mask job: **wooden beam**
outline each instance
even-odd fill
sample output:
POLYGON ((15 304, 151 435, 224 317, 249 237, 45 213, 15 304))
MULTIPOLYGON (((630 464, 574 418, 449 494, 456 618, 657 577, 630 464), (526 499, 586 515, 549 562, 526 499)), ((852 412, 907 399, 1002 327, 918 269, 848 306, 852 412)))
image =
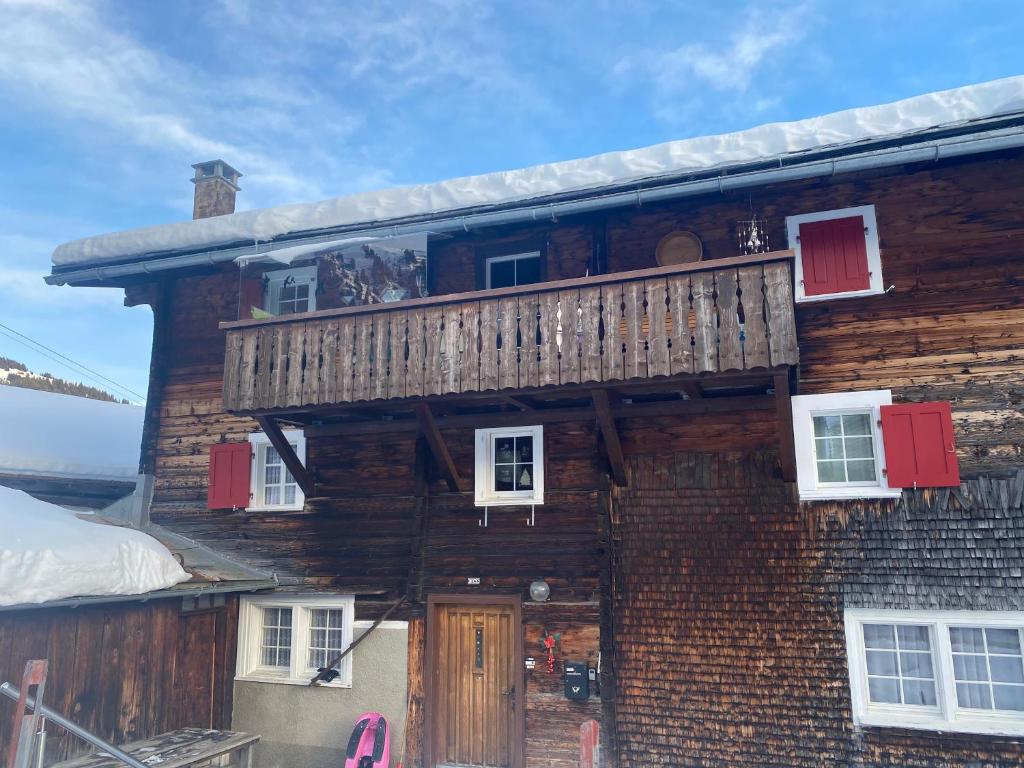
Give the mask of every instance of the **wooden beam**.
POLYGON ((686 380, 681 382, 679 386, 682 391, 685 392, 690 400, 697 400, 703 398, 703 392, 699 383, 694 380, 686 380))
POLYGON ((456 492, 463 490, 463 483, 436 421, 429 407, 426 403, 421 402, 416 405, 416 412, 419 425, 435 459, 445 478, 450 490, 456 492))
POLYGON ((790 380, 788 372, 775 373, 774 380, 776 409, 779 433, 780 461, 783 479, 787 482, 796 482, 796 463, 790 388, 790 380))
POLYGON ((517 408, 522 411, 529 411, 536 410, 534 406, 523 399, 518 397, 507 395, 499 395, 499 398, 503 401, 517 408))
POLYGON ((268 416, 257 416, 255 418, 261 429, 267 436, 298 485, 306 497, 314 497, 316 489, 312 477, 301 462, 285 436, 276 420, 268 416))
MULTIPOLYGON (((612 406, 611 411, 615 419, 641 418, 751 410, 764 410, 774 408, 777 402, 774 397, 763 395, 734 397, 706 398, 699 400, 673 400, 612 406)), ((591 421, 594 417, 594 408, 589 407, 548 408, 527 412, 491 412, 456 415, 434 419, 439 429, 472 428, 483 426, 519 426, 576 421, 591 421)), ((307 437, 388 433, 419 430, 418 419, 402 419, 311 425, 305 428, 307 437)))
POLYGON ((591 393, 605 447, 613 480, 616 485, 623 486, 627 484, 623 451, 608 396, 607 391, 602 389, 595 389, 591 393))

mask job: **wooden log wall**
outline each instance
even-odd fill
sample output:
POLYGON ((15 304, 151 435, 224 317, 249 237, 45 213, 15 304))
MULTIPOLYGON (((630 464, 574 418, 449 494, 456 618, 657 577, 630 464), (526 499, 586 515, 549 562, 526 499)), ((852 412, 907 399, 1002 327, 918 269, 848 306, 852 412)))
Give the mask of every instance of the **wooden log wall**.
MULTIPOLYGON (((90 731, 115 744, 153 736, 179 727, 230 728, 238 599, 230 595, 220 608, 183 612, 181 599, 167 598, 142 603, 124 602, 79 607, 0 612, 0 679, 19 686, 26 661, 37 657, 50 660, 43 702, 90 731)), ((89 751, 89 746, 52 724, 47 726, 47 764, 89 751)), ((5 698, 0 703, 0 750, 6 755, 14 704, 5 698)))
MULTIPOLYGON (((627 653, 617 677, 623 765, 654 754, 666 765, 844 765, 854 742, 838 619, 842 598, 829 584, 842 578, 817 564, 849 532, 809 539, 807 520, 780 499, 771 479, 752 490, 758 497, 721 495, 721 486, 701 485, 698 497, 690 492, 692 476, 689 453, 741 453, 726 466, 741 467, 751 453, 775 450, 775 420, 742 413, 619 425, 626 456, 657 450, 661 458, 650 471, 652 499, 630 487, 613 507, 619 568, 602 580, 600 561, 606 554, 599 515, 605 482, 593 427, 587 422, 548 428, 551 492, 534 529, 523 529, 511 511, 495 511, 490 529, 480 530, 471 500, 432 482, 428 504, 416 494, 414 437, 386 434, 355 440, 313 440, 308 446, 310 465, 324 480, 322 494, 297 515, 210 512, 205 509, 208 450, 211 443, 245 439, 255 423, 225 413, 221 397, 225 344, 217 323, 236 316, 237 274, 228 270, 179 278, 169 288, 173 328, 167 335, 166 368, 153 451, 156 474, 153 519, 309 586, 359 592, 359 618, 376 616, 405 592, 465 589, 464 576, 481 575, 485 588, 521 591, 539 574, 550 580, 555 597, 551 606, 526 609, 528 643, 546 625, 562 627, 588 661, 596 651, 602 599, 613 596, 616 622, 631 603, 637 624, 653 618, 643 600, 656 600, 663 587, 642 586, 656 576, 642 565, 631 588, 628 562, 643 563, 641 550, 675 552, 681 558, 673 588, 691 617, 734 621, 743 651, 714 648, 717 677, 699 674, 701 647, 683 638, 685 678, 674 691, 656 683, 642 691, 666 644, 644 648, 624 626, 616 626, 616 654, 627 653), (682 702, 707 716, 681 747, 658 721, 628 720, 646 694, 656 703, 650 714, 672 715, 682 702), (764 681, 779 682, 816 714, 777 701, 764 681), (806 676, 787 685, 774 670, 793 670, 811 647, 806 676), (720 762, 672 762, 686 750, 706 750, 720 762), (772 708, 775 726, 788 717, 802 726, 774 735, 766 730, 772 708), (770 761, 757 763, 751 733, 763 738, 770 761), (761 703, 762 713, 744 703, 748 695, 761 703), (743 619, 744 600, 758 621, 743 619), (612 580, 626 591, 610 593, 612 580)), ((657 241, 675 228, 696 231, 710 257, 735 256, 734 225, 753 209, 768 219, 771 246, 784 247, 784 215, 872 203, 876 204, 885 282, 895 288, 883 296, 800 305, 796 309, 803 393, 890 387, 898 400, 951 399, 963 477, 982 480, 1015 470, 1024 451, 1021 247, 1024 230, 1024 161, 1014 155, 787 185, 765 190, 612 213, 605 220, 558 224, 546 229, 549 279, 582 276, 595 246, 603 244, 612 271, 651 267, 657 241)), ((864 737, 863 765, 949 766, 936 756, 946 746, 977 755, 981 765, 1013 765, 1015 744, 888 732, 864 737)), ((545 677, 533 681, 527 734, 529 765, 570 764, 569 731, 581 721, 600 714, 600 702, 565 707, 545 677)), ((435 293, 472 290, 477 247, 497 238, 469 235, 430 245, 435 293)), ((446 435, 465 478, 472 478, 469 430, 446 435)), ((508 244, 539 233, 532 229, 499 233, 508 244)), ((678 632, 678 617, 666 608, 667 632, 678 632)), ((714 477, 742 476, 719 469, 714 477)), ((768 473, 769 459, 755 466, 768 473)))
POLYGON ((367 308, 230 329, 227 333, 223 403, 229 411, 249 411, 496 390, 508 390, 750 370, 797 364, 798 358, 793 309, 791 262, 788 257, 762 263, 754 256, 745 263, 643 276, 624 274, 622 281, 599 277, 542 290, 519 289, 497 298, 471 293, 452 303, 407 302, 407 306, 367 308))

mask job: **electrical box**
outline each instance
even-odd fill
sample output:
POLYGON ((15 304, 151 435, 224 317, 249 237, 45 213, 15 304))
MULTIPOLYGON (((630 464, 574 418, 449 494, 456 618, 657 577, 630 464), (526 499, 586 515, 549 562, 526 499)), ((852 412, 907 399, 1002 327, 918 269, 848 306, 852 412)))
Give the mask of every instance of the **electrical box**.
POLYGON ((570 662, 566 661, 564 667, 564 674, 565 698, 572 700, 584 700, 588 699, 590 694, 589 690, 588 667, 585 662, 570 662))

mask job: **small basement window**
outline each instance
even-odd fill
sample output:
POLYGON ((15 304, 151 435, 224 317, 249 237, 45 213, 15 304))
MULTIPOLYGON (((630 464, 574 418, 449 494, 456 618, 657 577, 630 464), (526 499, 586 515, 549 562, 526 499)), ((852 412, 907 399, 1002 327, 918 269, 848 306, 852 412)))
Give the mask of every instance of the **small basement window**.
MULTIPOLYGON (((354 597, 349 595, 299 597, 274 595, 241 598, 239 621, 239 644, 235 679, 250 681, 307 685, 314 675, 352 643, 354 597)), ((339 674, 334 680, 324 684, 335 687, 351 687, 351 656, 347 656, 335 668, 339 674)))
POLYGON ((789 246, 795 250, 795 267, 796 301, 800 302, 879 294, 883 292, 881 261, 874 206, 869 205, 786 217, 789 246))
MULTIPOLYGON (((251 511, 302 510, 304 503, 304 494, 285 465, 282 458, 265 433, 252 433, 248 438, 252 448, 253 471, 250 476, 251 504, 247 507, 251 511)), ((284 434, 300 461, 305 461, 305 442, 304 433, 300 430, 285 430, 284 434)))
POLYGON ((315 311, 316 305, 317 265, 306 266, 268 272, 263 275, 266 282, 264 305, 265 310, 274 315, 283 315, 315 311))
POLYGON ((845 613, 846 636, 851 690, 855 722, 862 725, 922 728, 929 730, 1011 735, 1024 734, 1024 613, 848 609, 845 613))
POLYGON ((897 497, 902 491, 898 488, 890 488, 887 483, 881 429, 878 425, 880 407, 892 403, 889 389, 862 392, 796 396, 792 398, 794 439, 797 463, 797 479, 800 498, 804 500, 885 497, 897 497))
POLYGON ((484 263, 486 280, 486 288, 492 289, 538 283, 542 281, 541 254, 538 250, 532 252, 495 256, 486 258, 484 263))
POLYGON ((475 500, 477 506, 492 506, 543 503, 544 484, 543 443, 543 426, 500 429, 476 429, 475 500))

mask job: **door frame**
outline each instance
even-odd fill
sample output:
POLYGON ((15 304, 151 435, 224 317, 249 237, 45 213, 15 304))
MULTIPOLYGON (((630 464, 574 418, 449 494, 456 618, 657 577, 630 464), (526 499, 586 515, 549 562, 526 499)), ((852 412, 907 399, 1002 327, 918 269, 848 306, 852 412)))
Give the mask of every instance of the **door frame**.
POLYGON ((515 634, 512 646, 513 679, 516 687, 513 741, 511 746, 512 768, 521 768, 524 764, 525 740, 525 692, 524 649, 522 614, 522 600, 519 594, 499 593, 495 594, 431 593, 427 597, 425 678, 424 683, 424 727, 425 733, 424 756, 426 767, 432 768, 436 765, 434 737, 435 675, 437 663, 437 609, 439 605, 494 605, 511 606, 513 613, 513 630, 515 634))

